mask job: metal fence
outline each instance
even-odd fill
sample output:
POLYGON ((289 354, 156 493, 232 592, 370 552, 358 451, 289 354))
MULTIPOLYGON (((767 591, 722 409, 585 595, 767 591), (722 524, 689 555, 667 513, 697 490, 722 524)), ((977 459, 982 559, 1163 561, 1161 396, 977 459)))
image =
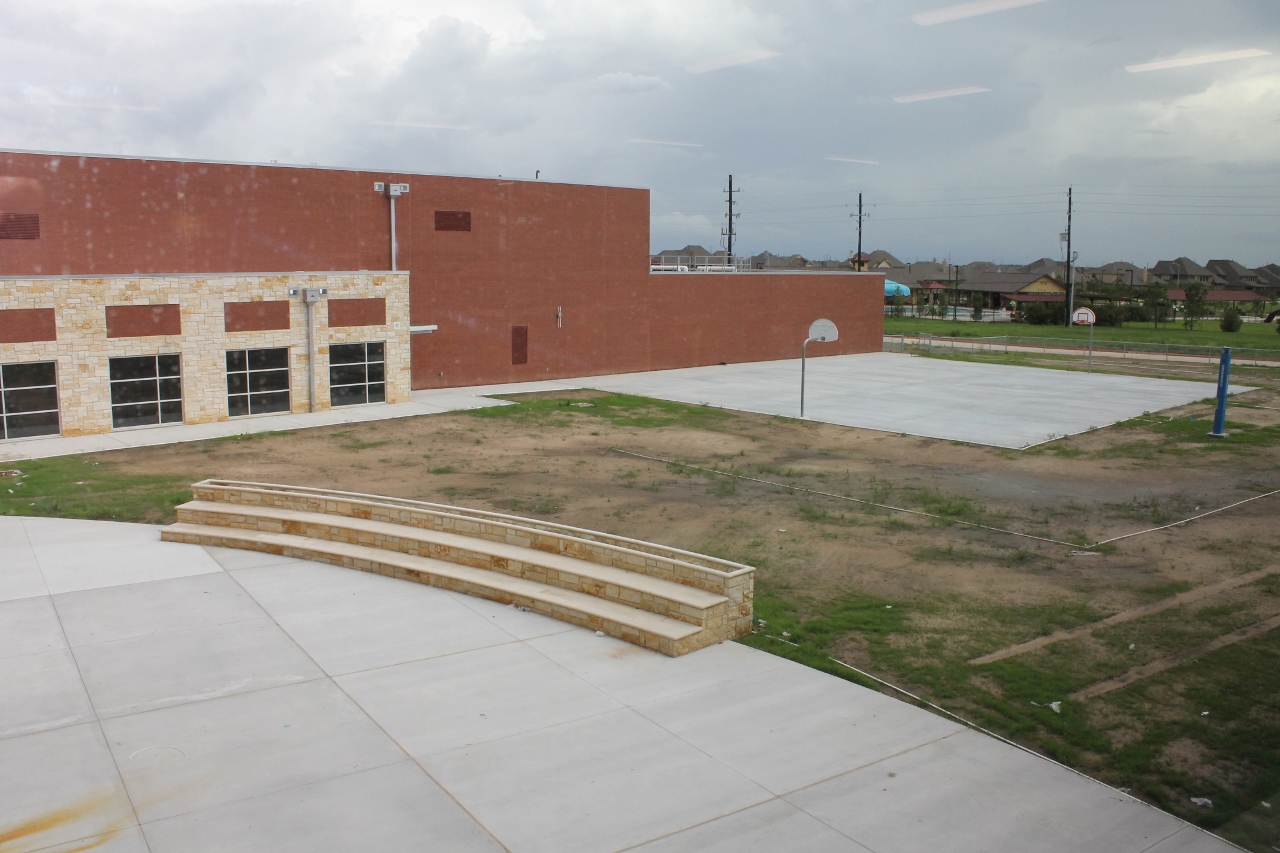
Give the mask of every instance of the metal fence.
MULTIPOLYGON (((884 335, 884 351, 903 352, 914 346, 926 351, 957 352, 1035 353, 1054 355, 1084 355, 1088 350, 1088 341, 1079 339, 1065 339, 1010 335, 982 337, 950 337, 925 334, 913 335, 884 335)), ((1093 355, 1104 358, 1131 358, 1143 360, 1193 361, 1216 362, 1221 352, 1221 347, 1104 340, 1094 340, 1093 355)), ((1280 350, 1232 347, 1232 363, 1248 366, 1280 366, 1280 350)))
POLYGON ((736 256, 727 258, 723 255, 704 256, 700 255, 656 255, 651 257, 650 272, 733 272, 751 270, 751 258, 736 256))
POLYGON ((947 320, 955 319, 960 321, 989 323, 1008 322, 1012 321, 1012 314, 1004 309, 983 309, 979 319, 973 321, 971 307, 949 307, 904 305, 898 306, 884 305, 884 317, 914 317, 930 319, 947 320))

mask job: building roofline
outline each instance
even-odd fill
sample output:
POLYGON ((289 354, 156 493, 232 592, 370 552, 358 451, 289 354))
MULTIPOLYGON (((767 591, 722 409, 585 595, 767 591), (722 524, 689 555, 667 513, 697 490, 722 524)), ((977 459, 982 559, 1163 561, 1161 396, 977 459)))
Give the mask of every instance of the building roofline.
POLYGON ((75 158, 85 158, 159 162, 206 165, 316 170, 320 171, 377 173, 415 177, 456 178, 568 186, 593 187, 650 191, 649 187, 641 187, 557 181, 533 180, 497 175, 480 175, 450 174, 405 170, 291 163, 239 161, 203 159, 141 155, 111 154, 0 148, 0 155, 11 154, 75 158))
POLYGON ((810 276, 821 275, 860 276, 883 277, 885 273, 881 271, 863 271, 838 269, 797 268, 795 269, 759 269, 719 270, 689 270, 685 271, 667 270, 650 270, 650 275, 661 276, 669 275, 692 276, 714 275, 718 274, 729 275, 806 275, 810 276))
POLYGON ((100 273, 41 275, 12 275, 0 274, 0 281, 10 282, 17 281, 34 281, 137 278, 201 278, 264 277, 369 275, 376 276, 409 275, 411 270, 343 270, 251 271, 147 273, 140 272, 128 273, 100 273))

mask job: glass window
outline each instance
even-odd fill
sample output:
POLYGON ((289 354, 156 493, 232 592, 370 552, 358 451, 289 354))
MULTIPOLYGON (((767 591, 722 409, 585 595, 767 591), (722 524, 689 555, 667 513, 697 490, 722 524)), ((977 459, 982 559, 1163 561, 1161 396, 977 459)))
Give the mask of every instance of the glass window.
POLYGON ((6 439, 59 434, 60 429, 56 380, 56 367, 54 362, 0 364, 0 439, 6 439))
POLYGON ((116 428, 182 422, 181 358, 177 353, 151 356, 112 358, 108 362, 111 385, 112 425, 116 428))
POLYGON ((367 342, 369 343, 330 345, 330 394, 332 406, 385 402, 385 367, 384 360, 385 346, 383 342, 367 342))
POLYGON ((287 347, 280 348, 235 350, 226 352, 228 403, 228 411, 231 416, 252 415, 290 411, 289 351, 287 347))

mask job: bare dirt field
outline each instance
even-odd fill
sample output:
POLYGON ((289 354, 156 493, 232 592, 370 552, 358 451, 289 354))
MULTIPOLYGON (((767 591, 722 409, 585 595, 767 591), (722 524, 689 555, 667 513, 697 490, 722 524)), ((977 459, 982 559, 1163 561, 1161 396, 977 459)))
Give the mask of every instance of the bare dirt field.
POLYGON ((1257 497, 1280 487, 1280 393, 1270 381, 1233 401, 1227 439, 1208 438, 1212 407, 1201 402, 1023 451, 1010 451, 585 391, 508 397, 518 405, 477 411, 23 463, 14 495, 0 494, 0 512, 166 521, 189 482, 206 477, 237 478, 362 491, 526 514, 714 554, 758 566, 756 614, 766 625, 744 642, 867 684, 833 657, 921 695, 977 723, 1260 851, 1280 844, 1280 651, 1280 630, 1249 629, 1280 617, 1280 495, 1257 497), (981 664, 971 661, 1067 628, 1064 638, 981 664), (1102 540, 1175 522, 1251 498, 1240 506, 1180 525, 1096 546, 1102 540))

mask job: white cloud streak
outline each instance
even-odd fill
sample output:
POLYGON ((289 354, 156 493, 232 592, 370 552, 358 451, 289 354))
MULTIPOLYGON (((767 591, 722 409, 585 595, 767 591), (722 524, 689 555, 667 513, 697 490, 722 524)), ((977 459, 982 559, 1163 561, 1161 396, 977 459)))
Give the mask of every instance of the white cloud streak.
POLYGON ((670 146, 694 148, 702 148, 704 144, 690 142, 678 141, 643 139, 629 139, 628 142, 641 144, 665 146, 670 146))
POLYGON ((879 161, 837 156, 829 156, 824 159, 831 161, 852 163, 870 165, 879 165, 879 161))
POLYGON ((894 101, 901 104, 981 93, 990 92, 989 88, 971 86, 899 96, 893 97, 894 101))
POLYGON ((929 26, 961 19, 1003 11, 1015 8, 1046 2, 1048 0, 973 0, 975 1, 934 9, 912 15, 912 22, 922 26, 929 26))
POLYGON ((710 59, 698 61, 685 66, 685 70, 692 74, 700 74, 725 68, 747 64, 782 55, 779 52, 763 48, 753 48, 739 52, 710 59))
POLYGON ((1125 66, 1125 70, 1132 73, 1139 73, 1244 59, 1271 55, 1269 51, 1258 49, 1246 49, 1235 51, 1207 54, 1168 60, 1163 60, 1125 66))
POLYGON ((423 129, 461 131, 471 131, 473 128, 469 126, 401 121, 369 121, 370 125, 423 129))

